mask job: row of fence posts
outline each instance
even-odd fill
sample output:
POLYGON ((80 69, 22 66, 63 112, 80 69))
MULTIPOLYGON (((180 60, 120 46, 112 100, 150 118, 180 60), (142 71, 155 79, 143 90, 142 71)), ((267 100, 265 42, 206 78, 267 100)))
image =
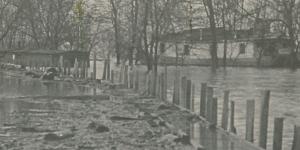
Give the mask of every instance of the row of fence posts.
MULTIPOLYGON (((201 94, 199 101, 200 101, 200 113, 199 115, 213 126, 217 126, 218 114, 218 98, 214 97, 214 88, 207 85, 206 83, 202 83, 200 92, 201 94)), ((173 96, 173 104, 185 107, 188 110, 194 113, 195 111, 194 106, 193 108, 195 102, 194 93, 195 86, 191 80, 186 77, 182 77, 181 80, 175 79, 174 83, 173 96), (178 100, 180 96, 181 100, 178 100)), ((259 144, 259 147, 266 149, 267 147, 267 141, 268 125, 269 113, 270 95, 270 91, 263 91, 263 98, 261 102, 261 106, 259 130, 259 136, 258 140, 259 144)), ((224 93, 223 108, 222 113, 221 124, 221 128, 226 131, 236 134, 237 132, 235 126, 235 102, 229 100, 230 91, 226 90, 224 93)), ((254 142, 254 131, 255 109, 255 100, 247 100, 246 107, 246 128, 245 140, 246 140, 252 143, 254 142)), ((274 122, 273 143, 273 150, 282 150, 283 130, 284 118, 275 118, 274 122)), ((295 126, 293 143, 292 150, 300 150, 300 126, 295 126)))
POLYGON ((125 87, 123 88, 134 89, 137 91, 139 90, 139 73, 137 69, 133 67, 131 67, 127 65, 123 65, 119 71, 111 69, 110 64, 108 60, 105 60, 104 64, 104 68, 102 78, 104 80, 110 81, 110 83, 115 84, 121 84, 125 87), (118 79, 116 78, 117 76, 118 78, 118 79))
MULTIPOLYGON (((195 86, 194 82, 186 77, 180 77, 180 73, 176 72, 174 83, 172 103, 177 106, 182 107, 193 113, 196 111, 194 107, 195 101, 195 86)), ((210 86, 206 83, 202 83, 200 93, 200 109, 199 113, 200 117, 208 122, 212 126, 218 127, 218 98, 214 97, 214 88, 210 86)), ((168 76, 166 66, 163 72, 157 75, 152 71, 145 73, 145 80, 144 82, 145 88, 142 89, 147 96, 154 96, 163 101, 167 101, 167 80, 168 76)), ((135 89, 137 92, 139 89, 139 74, 138 69, 130 68, 126 65, 121 67, 120 71, 117 71, 105 69, 106 75, 102 75, 112 82, 110 83, 115 83, 115 75, 119 73, 119 83, 123 84, 125 88, 135 89), (107 76, 110 71, 110 77, 107 76)), ((267 145, 268 124, 269 116, 270 95, 270 91, 263 91, 263 97, 261 103, 261 110, 259 120, 260 120, 258 141, 259 147, 266 149, 267 145)), ((237 132, 235 126, 235 102, 230 100, 230 91, 227 89, 224 93, 223 108, 220 129, 236 134, 237 132)), ((245 130, 246 128, 245 140, 252 143, 254 142, 254 131, 255 109, 255 100, 247 100, 246 105, 246 123, 245 130)), ((282 150, 282 149, 284 118, 275 118, 274 122, 273 143, 273 150, 282 150)), ((300 126, 294 126, 294 137, 292 146, 292 150, 300 150, 300 126)))

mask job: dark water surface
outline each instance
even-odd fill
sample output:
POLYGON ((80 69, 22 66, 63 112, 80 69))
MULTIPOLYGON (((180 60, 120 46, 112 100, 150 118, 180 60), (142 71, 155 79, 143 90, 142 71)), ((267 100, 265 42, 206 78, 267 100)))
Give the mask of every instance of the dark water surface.
MULTIPOLYGON (((285 117, 284 128, 283 149, 287 150, 291 149, 291 147, 293 136, 293 128, 296 124, 300 125, 300 70, 296 70, 292 71, 288 69, 272 69, 240 68, 235 68, 219 69, 216 73, 212 73, 208 67, 185 67, 183 68, 179 68, 181 76, 186 76, 192 80, 196 87, 195 106, 197 112, 199 112, 200 106, 200 93, 201 83, 207 83, 214 88, 215 92, 214 96, 218 98, 218 124, 221 124, 222 109, 224 90, 230 90, 230 100, 235 101, 236 102, 235 115, 235 124, 237 129, 238 135, 244 138, 245 136, 245 130, 246 122, 245 118, 246 114, 246 101, 249 100, 254 99, 256 104, 255 121, 255 143, 257 144, 259 129, 259 122, 260 106, 262 98, 262 90, 270 90, 271 92, 268 135, 268 149, 272 149, 273 135, 273 126, 275 117, 285 117)), ((176 68, 174 67, 168 67, 168 99, 172 100, 172 94, 174 79, 176 68)))
POLYGON ((65 82, 46 81, 42 81, 38 79, 33 79, 29 77, 20 77, 9 75, 10 74, 0 72, 0 98, 6 97, 10 97, 31 96, 68 96, 75 95, 90 94, 92 93, 92 89, 87 87, 81 86, 76 85, 71 83, 65 82))
POLYGON ((29 77, 22 77, 14 76, 11 74, 0 72, 0 127, 5 124, 13 123, 11 117, 13 113, 16 113, 31 110, 52 110, 57 108, 52 108, 52 104, 46 106, 44 103, 23 101, 14 99, 14 98, 32 96, 72 96, 85 95, 89 95, 93 94, 93 89, 88 87, 80 86, 67 82, 43 81, 37 79, 33 79, 29 77))

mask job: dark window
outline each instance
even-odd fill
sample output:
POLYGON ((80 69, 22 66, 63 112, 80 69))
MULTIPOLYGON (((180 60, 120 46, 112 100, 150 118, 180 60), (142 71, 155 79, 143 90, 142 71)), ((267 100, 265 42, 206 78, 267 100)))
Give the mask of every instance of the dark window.
POLYGON ((240 54, 245 54, 246 52, 246 44, 245 43, 241 43, 239 47, 239 50, 240 54))
POLYGON ((184 55, 190 55, 190 49, 189 45, 184 45, 184 55))

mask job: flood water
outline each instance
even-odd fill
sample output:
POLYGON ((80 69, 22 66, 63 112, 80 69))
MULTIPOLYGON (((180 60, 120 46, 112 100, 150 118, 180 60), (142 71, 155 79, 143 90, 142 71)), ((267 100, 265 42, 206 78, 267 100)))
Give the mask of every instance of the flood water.
MULTIPOLYGON (((19 77, 11 75, 6 73, 0 72, 0 127, 4 124, 11 124, 10 117, 11 113, 18 112, 31 109, 40 109, 44 111, 45 107, 37 103, 28 102, 24 101, 17 101, 13 98, 21 97, 25 97, 30 96, 28 97, 41 96, 72 96, 85 95, 89 95, 93 94, 94 90, 92 88, 81 86, 76 85, 72 83, 65 82, 43 81, 37 79, 33 79, 29 77, 19 77)), ((47 109, 53 109, 47 107, 47 109)), ((100 91, 95 91, 98 92, 100 91)))
MULTIPOLYGON (((181 76, 185 76, 191 79, 195 85, 195 108, 198 113, 200 109, 200 93, 201 83, 208 83, 208 85, 214 87, 214 96, 218 98, 218 124, 221 125, 222 108, 224 92, 226 90, 230 90, 230 100, 235 102, 235 124, 238 134, 241 138, 245 138, 245 132, 246 122, 245 118, 246 114, 246 101, 254 99, 256 107, 255 111, 255 124, 254 128, 255 144, 258 145, 259 122, 260 106, 262 98, 262 91, 266 90, 270 90, 271 94, 269 118, 268 139, 268 149, 272 149, 274 117, 281 117, 285 118, 284 127, 283 149, 287 150, 291 149, 293 137, 293 129, 296 124, 300 125, 300 70, 296 70, 292 71, 288 69, 272 69, 240 68, 235 68, 219 69, 216 73, 212 73, 208 67, 185 67, 183 68, 179 68, 181 76)), ((168 99, 171 100, 174 81, 175 67, 168 67, 168 99)), ((199 134, 197 131, 195 134, 199 134)))
MULTIPOLYGON (((247 100, 255 100, 255 114, 254 137, 254 143, 258 146, 260 105, 263 96, 262 93, 265 90, 270 90, 271 92, 270 108, 269 113, 268 143, 267 145, 268 149, 272 150, 274 117, 284 117, 283 146, 283 150, 291 150, 292 145, 294 125, 300 125, 300 69, 296 70, 284 69, 262 68, 261 69, 253 68, 243 68, 229 67, 226 69, 220 68, 216 73, 212 73, 210 67, 200 67, 194 66, 186 67, 177 67, 171 66, 167 67, 168 77, 168 98, 171 102, 173 93, 173 86, 175 78, 176 70, 180 72, 180 77, 185 76, 192 80, 195 85, 195 111, 200 112, 200 93, 201 83, 206 83, 210 86, 214 87, 214 96, 218 98, 218 124, 221 124, 223 98, 225 89, 230 91, 230 100, 235 102, 235 126, 240 137, 245 139, 246 115, 246 104, 247 100)), ((97 64, 97 78, 102 78, 103 63, 99 62, 97 64)), ((138 66, 142 73, 146 71, 146 67, 142 66, 138 66)), ((160 67, 158 72, 164 72, 164 67, 160 67)), ((139 80, 146 80, 142 76, 139 80)), ((197 142, 201 139, 195 137, 197 142)), ((208 150, 214 150, 214 146, 212 148, 208 150)), ((197 131, 195 135, 199 134, 197 131)))
MULTIPOLYGON (((208 67, 183 67, 185 68, 179 68, 182 76, 186 76, 192 80, 196 87, 195 100, 195 111, 199 113, 200 89, 201 83, 208 83, 208 85, 213 86, 215 91, 215 97, 218 97, 218 119, 220 124, 224 91, 225 90, 230 90, 230 100, 235 101, 236 102, 235 115, 235 124, 238 134, 243 139, 245 135, 245 130, 246 100, 254 99, 256 103, 255 130, 255 144, 257 145, 259 126, 260 105, 262 97, 262 90, 271 90, 270 110, 269 117, 268 140, 268 149, 272 149, 273 123, 275 117, 285 117, 284 127, 283 150, 290 150, 293 138, 293 128, 295 124, 300 124, 300 70, 278 69, 235 68, 219 69, 216 73, 212 73, 208 67)), ((0 100, 4 97, 34 96, 45 95, 63 95, 61 96, 73 95, 92 94, 93 90, 89 88, 75 85, 71 83, 61 82, 57 82, 53 83, 49 82, 43 82, 29 78, 14 77, 0 72, 0 100)), ((172 100, 172 94, 176 68, 174 67, 168 67, 168 99, 172 100)), ((7 103, 1 102, 0 105, 5 106, 6 109, 1 109, 0 116, 14 109, 18 109, 22 103, 7 103)), ((193 124, 193 141, 201 141, 200 130, 202 129, 193 124)), ((97 62, 97 78, 101 78, 102 74, 103 66, 101 62, 97 62)), ((213 143, 217 146, 223 143, 213 143)), ((143 71, 145 71, 145 67, 141 67, 143 71)), ((160 68, 160 72, 165 69, 160 68)), ((141 76, 140 80, 144 80, 141 76)), ((216 138, 220 138, 219 134, 216 138)), ((213 147, 209 150, 214 150, 213 147)))
POLYGON ((11 97, 34 96, 70 96, 88 94, 92 94, 93 90, 91 88, 83 86, 79 86, 70 82, 64 82, 46 81, 42 81, 38 79, 33 79, 30 77, 21 77, 15 76, 11 74, 0 72, 0 98, 6 97, 10 98, 11 97))

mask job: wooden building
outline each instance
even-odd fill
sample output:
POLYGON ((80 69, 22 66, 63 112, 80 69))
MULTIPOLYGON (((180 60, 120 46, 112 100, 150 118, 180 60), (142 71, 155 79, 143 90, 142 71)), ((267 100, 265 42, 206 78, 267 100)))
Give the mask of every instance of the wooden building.
MULTIPOLYGON (((228 30, 224 30, 224 28, 216 28, 217 40, 217 48, 218 58, 221 60, 226 56, 228 66, 256 66, 260 58, 260 66, 272 66, 277 57, 286 54, 290 54, 291 50, 292 50, 290 46, 291 40, 287 37, 279 33, 267 33, 262 37, 257 34, 253 29, 237 30, 234 32, 228 30), (227 49, 224 53, 224 44, 226 38, 227 42, 227 49)), ((206 66, 210 65, 211 59, 210 51, 210 47, 212 42, 212 36, 210 28, 199 28, 195 29, 189 30, 184 30, 176 33, 172 33, 164 35, 160 40, 160 42, 163 48, 161 48, 163 53, 161 58, 161 62, 167 64, 176 64, 176 57, 184 57, 184 62, 180 61, 183 59, 178 59, 179 64, 198 65, 202 65, 206 66)), ((223 61, 218 62, 222 65, 223 61)))

